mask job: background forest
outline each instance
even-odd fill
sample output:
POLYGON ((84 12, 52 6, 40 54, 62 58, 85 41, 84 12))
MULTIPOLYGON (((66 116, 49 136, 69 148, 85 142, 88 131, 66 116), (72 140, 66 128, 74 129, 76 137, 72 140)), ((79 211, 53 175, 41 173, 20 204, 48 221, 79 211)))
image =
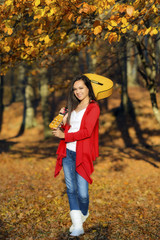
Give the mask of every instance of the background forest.
POLYGON ((7 0, 0 2, 0 72, 0 165, 1 171, 0 180, 1 184, 0 191, 0 239, 45 239, 64 240, 69 239, 68 230, 70 223, 63 174, 54 179, 54 171, 58 141, 52 135, 48 126, 51 121, 58 113, 60 108, 66 104, 69 83, 75 76, 85 73, 95 73, 109 78, 114 82, 113 94, 108 98, 99 101, 101 111, 100 122, 100 157, 95 161, 94 183, 90 186, 91 196, 90 203, 91 207, 89 220, 85 224, 86 234, 79 239, 89 240, 94 239, 159 239, 160 213, 159 201, 160 197, 159 181, 160 153, 160 112, 158 107, 160 100, 160 8, 159 0, 141 1, 111 1, 97 0, 89 1, 67 0, 64 5, 61 0, 7 0))

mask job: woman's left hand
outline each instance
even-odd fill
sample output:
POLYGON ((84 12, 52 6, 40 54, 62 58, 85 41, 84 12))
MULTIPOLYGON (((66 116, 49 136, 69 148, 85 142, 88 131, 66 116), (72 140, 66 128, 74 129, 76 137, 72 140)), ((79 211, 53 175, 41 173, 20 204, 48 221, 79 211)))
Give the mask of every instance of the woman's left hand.
POLYGON ((53 129, 52 132, 53 135, 59 138, 63 139, 65 136, 64 132, 62 132, 58 127, 57 129, 53 129))

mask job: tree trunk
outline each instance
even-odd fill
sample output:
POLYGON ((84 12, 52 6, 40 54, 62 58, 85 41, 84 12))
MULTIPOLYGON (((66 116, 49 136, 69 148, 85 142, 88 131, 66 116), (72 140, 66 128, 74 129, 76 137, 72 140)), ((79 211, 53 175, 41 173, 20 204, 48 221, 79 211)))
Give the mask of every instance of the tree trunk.
POLYGON ((156 89, 152 86, 149 90, 151 102, 152 103, 152 107, 154 115, 157 121, 160 123, 160 110, 159 112, 156 96, 156 89))
POLYGON ((49 128, 50 118, 49 105, 48 96, 49 98, 48 83, 47 71, 46 69, 42 69, 40 74, 41 78, 40 83, 40 88, 41 104, 42 112, 44 128, 44 137, 47 138, 51 136, 51 130, 49 128))
POLYGON ((154 115, 157 121, 160 123, 160 110, 159 112, 156 96, 156 88, 158 84, 156 82, 156 78, 157 70, 156 72, 157 65, 156 60, 155 47, 151 37, 149 37, 143 46, 143 48, 140 42, 140 41, 137 40, 136 45, 137 43, 137 48, 140 56, 142 65, 143 65, 144 71, 140 70, 140 72, 144 79, 146 83, 146 85, 149 91, 150 95, 151 102, 154 115), (148 51, 148 45, 151 50, 150 53, 150 58, 147 56, 149 56, 148 51))
POLYGON ((3 89, 4 85, 4 77, 2 76, 0 76, 0 133, 2 129, 3 117, 4 106, 3 103, 3 99, 4 87, 3 89))
POLYGON ((19 69, 19 76, 18 74, 19 80, 18 78, 18 83, 20 82, 22 85, 22 91, 21 89, 23 96, 23 117, 20 129, 19 130, 19 131, 16 136, 17 137, 21 136, 24 132, 25 128, 26 116, 26 102, 25 91, 26 81, 26 77, 25 73, 26 73, 25 69, 23 65, 20 65, 18 71, 19 69))
POLYGON ((29 74, 27 80, 27 84, 25 90, 26 106, 26 117, 25 128, 31 128, 36 126, 35 111, 36 113, 34 104, 35 96, 35 95, 33 83, 34 80, 31 74, 29 74))
POLYGON ((11 91, 11 98, 10 103, 11 105, 14 101, 15 103, 16 97, 14 85, 14 69, 12 68, 10 72, 10 77, 11 91))
POLYGON ((129 111, 128 106, 129 108, 128 103, 128 87, 127 70, 127 45, 126 45, 127 43, 125 38, 123 38, 123 40, 122 45, 123 43, 122 49, 122 53, 121 57, 122 61, 122 85, 121 102, 121 107, 124 113, 127 114, 128 114, 129 111))
POLYGON ((128 81, 128 85, 131 86, 137 85, 137 71, 138 67, 137 62, 136 50, 131 41, 130 40, 127 44, 127 73, 128 81))

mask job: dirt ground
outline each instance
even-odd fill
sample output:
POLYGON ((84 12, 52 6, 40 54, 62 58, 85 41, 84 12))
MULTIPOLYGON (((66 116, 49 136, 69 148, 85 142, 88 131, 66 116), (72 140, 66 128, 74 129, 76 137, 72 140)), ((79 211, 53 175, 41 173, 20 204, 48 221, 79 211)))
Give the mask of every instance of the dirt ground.
MULTIPOLYGON (((149 240, 160 239, 160 188, 159 184, 160 180, 160 126, 156 121, 152 111, 149 95, 145 89, 140 87, 129 87, 129 94, 132 105, 130 118, 123 116, 118 110, 120 103, 120 94, 117 89, 108 100, 108 105, 106 100, 101 100, 100 133, 99 141, 100 145, 100 156, 95 162, 94 166, 95 170, 92 176, 93 183, 90 187, 90 216, 84 224, 85 234, 77 239, 88 240, 99 240, 103 239, 107 240, 117 240, 121 239, 128 240, 149 240)), ((22 103, 15 103, 5 108, 3 128, 0 137, 0 231, 0 240, 17 240, 21 239, 30 240, 61 240, 70 239, 68 231, 71 223, 69 216, 69 208, 64 181, 63 172, 56 178, 54 178, 54 169, 56 161, 56 151, 58 144, 58 140, 53 137, 44 140, 42 120, 40 109, 37 114, 37 127, 33 129, 28 129, 21 137, 16 137, 21 124, 23 108, 22 103)), ((160 96, 158 96, 158 103, 160 106, 160 96)))

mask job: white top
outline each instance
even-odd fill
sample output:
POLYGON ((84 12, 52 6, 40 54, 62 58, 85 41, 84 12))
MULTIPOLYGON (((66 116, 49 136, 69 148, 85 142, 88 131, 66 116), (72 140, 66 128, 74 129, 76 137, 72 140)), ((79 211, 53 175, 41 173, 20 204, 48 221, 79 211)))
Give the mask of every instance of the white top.
MULTIPOLYGON (((83 109, 82 110, 78 112, 74 111, 76 110, 72 111, 70 120, 70 124, 71 126, 68 132, 68 133, 75 132, 79 131, 81 123, 82 118, 86 109, 87 108, 83 109)), ((76 152, 76 145, 77 141, 73 141, 75 142, 70 142, 66 144, 67 149, 71 150, 76 152)))

